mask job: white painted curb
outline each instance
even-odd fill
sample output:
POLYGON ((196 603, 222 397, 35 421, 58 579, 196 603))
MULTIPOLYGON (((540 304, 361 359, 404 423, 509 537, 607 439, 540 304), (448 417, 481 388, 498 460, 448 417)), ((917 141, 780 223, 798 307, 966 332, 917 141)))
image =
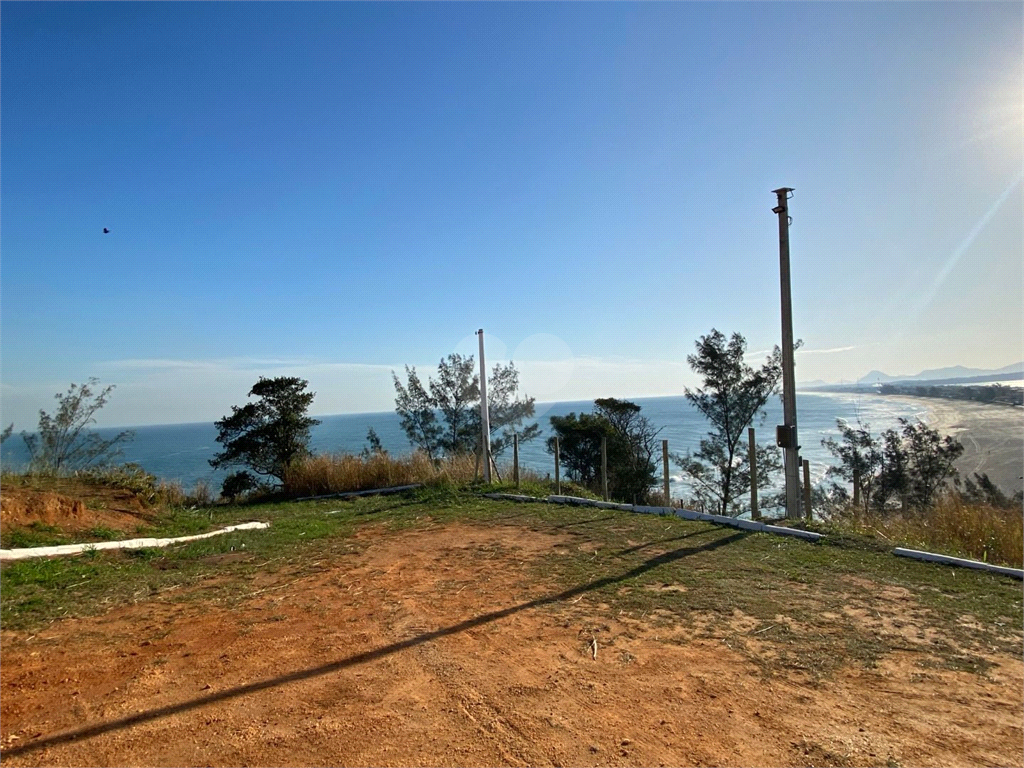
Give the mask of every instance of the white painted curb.
POLYGON ((483 494, 488 498, 509 500, 523 502, 544 502, 596 507, 602 509, 610 509, 647 514, 670 515, 693 521, 701 521, 746 530, 799 538, 815 543, 824 535, 813 532, 766 524, 761 522, 668 507, 622 504, 563 495, 549 495, 547 499, 511 494, 483 494))
MULTIPOLYGON (((549 495, 547 499, 509 494, 484 494, 489 498, 519 501, 557 503, 662 515, 672 515, 692 521, 700 521, 758 532, 800 538, 814 543, 823 538, 824 534, 768 524, 760 522, 704 513, 683 509, 637 505, 619 504, 563 495, 549 495)), ((995 565, 973 560, 903 548, 894 548, 893 555, 986 571, 1024 580, 1024 570, 995 565)))
POLYGON ((979 561, 903 548, 895 548, 892 553, 898 556, 911 558, 929 562, 933 562, 987 571, 1012 577, 1024 581, 1024 570, 989 564, 979 561))
POLYGON ((197 535, 169 538, 143 538, 127 540, 14 549, 0 549, 0 560, 17 560, 30 558, 80 554, 86 551, 99 550, 124 549, 159 548, 178 543, 204 539, 234 531, 264 529, 269 527, 269 523, 257 522, 249 522, 231 526, 215 531, 197 535))

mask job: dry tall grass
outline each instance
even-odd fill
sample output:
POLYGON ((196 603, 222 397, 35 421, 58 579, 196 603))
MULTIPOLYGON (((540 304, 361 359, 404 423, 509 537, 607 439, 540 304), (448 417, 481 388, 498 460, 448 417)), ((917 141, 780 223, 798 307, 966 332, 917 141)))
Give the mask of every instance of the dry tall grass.
POLYGON ((191 506, 204 507, 212 505, 216 497, 206 480, 199 480, 190 492, 185 490, 179 481, 158 481, 155 487, 155 497, 169 506, 177 506, 182 507, 191 506))
POLYGON ((419 483, 430 485, 463 483, 473 481, 477 458, 472 454, 449 457, 436 464, 423 453, 418 452, 407 456, 395 457, 388 454, 372 455, 368 457, 350 454, 325 454, 314 456, 291 468, 283 479, 283 491, 290 496, 312 496, 382 488, 419 483))
POLYGON ((986 504, 965 502, 957 494, 947 494, 928 509, 904 513, 889 511, 884 513, 849 510, 832 518, 831 522, 841 527, 879 536, 896 545, 960 555, 992 563, 1020 568, 1024 559, 1024 515, 1019 507, 1001 508, 986 504))

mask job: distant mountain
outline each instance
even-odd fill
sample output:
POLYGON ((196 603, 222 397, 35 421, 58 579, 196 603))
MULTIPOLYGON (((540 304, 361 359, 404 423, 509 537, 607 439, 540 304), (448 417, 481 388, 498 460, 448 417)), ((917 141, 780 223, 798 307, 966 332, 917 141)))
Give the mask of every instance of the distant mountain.
POLYGON ((856 381, 857 385, 873 385, 877 383, 886 383, 908 378, 904 376, 891 376, 883 372, 877 370, 873 370, 856 381))
POLYGON ((970 368, 958 365, 956 366, 925 370, 915 375, 903 375, 891 376, 875 369, 857 381, 858 385, 873 385, 877 383, 888 383, 902 381, 927 381, 961 379, 996 375, 1024 373, 1024 361, 997 369, 984 369, 970 368))
POLYGON ((1024 373, 1024 361, 1016 363, 994 371, 994 373, 1024 373))

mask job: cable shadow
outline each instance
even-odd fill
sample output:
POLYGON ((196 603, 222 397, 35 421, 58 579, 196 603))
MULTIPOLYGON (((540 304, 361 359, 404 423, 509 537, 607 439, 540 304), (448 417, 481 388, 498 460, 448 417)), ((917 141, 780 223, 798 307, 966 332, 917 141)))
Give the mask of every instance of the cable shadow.
POLYGON ((493 622, 526 610, 552 604, 638 576, 659 567, 699 553, 713 550, 745 538, 749 533, 742 531, 699 546, 679 549, 655 557, 624 573, 604 578, 500 610, 487 613, 462 622, 317 667, 293 672, 276 677, 231 688, 176 704, 169 705, 105 723, 88 726, 0 751, 1 757, 11 757, 74 741, 93 737, 184 712, 210 704, 225 701, 290 683, 306 680, 377 660, 386 656, 493 622))
POLYGON ((683 540, 691 537, 713 532, 718 529, 709 526, 707 529, 693 532, 678 536, 650 542, 620 550, 614 553, 616 555, 623 555, 633 553, 643 549, 661 544, 683 540))

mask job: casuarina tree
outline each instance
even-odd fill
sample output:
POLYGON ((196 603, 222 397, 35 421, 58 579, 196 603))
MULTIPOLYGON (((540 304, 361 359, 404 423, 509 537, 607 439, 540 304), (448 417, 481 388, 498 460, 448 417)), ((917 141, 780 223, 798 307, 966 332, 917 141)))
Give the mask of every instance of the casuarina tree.
MULTIPOLYGON (((729 338, 714 328, 710 333, 697 339, 695 353, 686 357, 691 368, 703 378, 703 387, 685 390, 686 399, 708 420, 712 428, 700 442, 699 450, 672 456, 689 480, 697 501, 714 506, 722 515, 739 513, 737 499, 750 488, 749 454, 746 444, 748 427, 759 417, 764 416, 764 407, 772 395, 777 393, 782 371, 781 350, 777 345, 759 369, 745 363, 746 339, 737 332, 729 338)), ((773 472, 779 469, 778 451, 772 446, 758 446, 756 450, 759 488, 768 486, 773 472)))
MULTIPOLYGON (((80 385, 72 384, 66 393, 54 395, 59 407, 53 415, 41 410, 36 434, 21 433, 30 455, 30 466, 32 471, 58 474, 112 461, 120 455, 120 444, 131 439, 135 434, 127 430, 109 439, 103 439, 89 427, 95 423, 95 414, 103 408, 115 386, 110 385, 98 390, 99 379, 90 378, 87 383, 80 385)), ((5 435, 9 435, 13 425, 5 430, 5 435)))
MULTIPOLYGON (((396 395, 396 410, 401 420, 401 425, 412 445, 423 451, 432 459, 475 451, 479 445, 480 427, 480 387, 473 356, 464 356, 454 353, 439 362, 436 379, 431 377, 424 386, 414 367, 406 366, 406 384, 392 372, 396 395)), ((514 363, 496 364, 489 375, 487 383, 491 454, 498 457, 512 443, 514 434, 518 434, 520 443, 533 439, 539 432, 539 425, 525 423, 535 412, 534 397, 520 397, 518 374, 514 363)))
POLYGON ((949 481, 958 479, 955 463, 964 451, 963 445, 954 437, 942 435, 922 422, 899 418, 899 428, 886 429, 877 440, 866 425, 853 428, 841 420, 836 421, 841 439, 827 438, 821 442, 840 462, 839 466, 830 468, 828 473, 852 483, 855 470, 860 482, 863 507, 885 510, 889 504, 897 502, 904 509, 922 509, 930 505, 939 491, 949 481))

